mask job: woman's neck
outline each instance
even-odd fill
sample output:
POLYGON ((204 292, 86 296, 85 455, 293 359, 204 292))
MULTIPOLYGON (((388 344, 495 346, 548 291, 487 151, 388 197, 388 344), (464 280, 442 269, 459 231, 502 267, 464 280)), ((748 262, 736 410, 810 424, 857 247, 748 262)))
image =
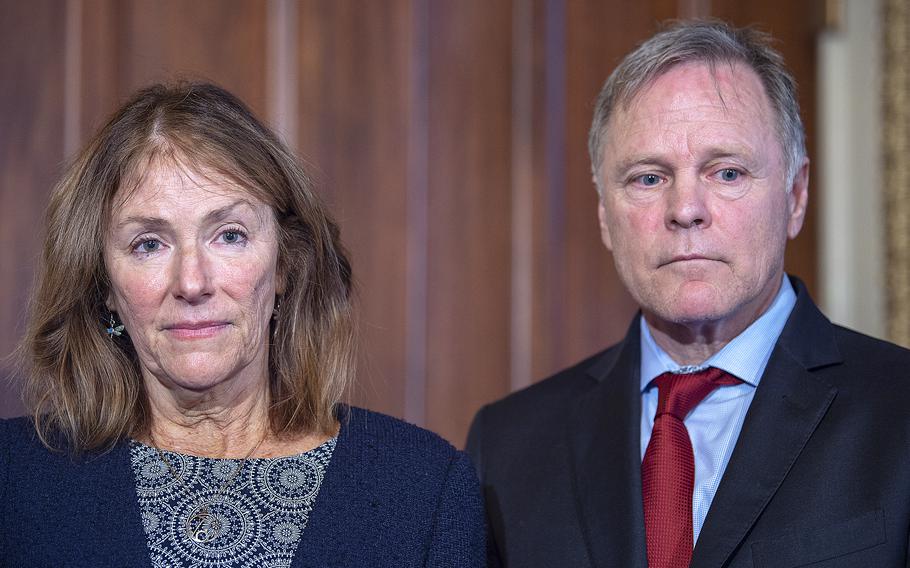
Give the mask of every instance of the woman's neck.
POLYGON ((328 435, 320 432, 285 435, 279 436, 272 432, 268 410, 267 392, 238 392, 231 396, 216 396, 212 393, 191 393, 197 396, 173 396, 173 390, 148 397, 151 416, 149 432, 138 440, 150 445, 175 452, 205 457, 240 459, 247 457, 275 457, 293 455, 314 449, 338 433, 338 429, 328 435))
POLYGON ((199 400, 194 404, 185 404, 186 400, 178 401, 150 397, 151 420, 148 441, 158 447, 178 452, 208 457, 243 458, 269 437, 270 428, 266 402, 253 397, 243 398, 222 403, 211 400, 199 400))

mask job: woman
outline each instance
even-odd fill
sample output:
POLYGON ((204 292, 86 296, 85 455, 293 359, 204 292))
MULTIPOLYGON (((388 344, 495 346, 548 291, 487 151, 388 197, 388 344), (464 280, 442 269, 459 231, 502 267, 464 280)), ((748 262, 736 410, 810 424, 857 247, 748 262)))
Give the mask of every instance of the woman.
POLYGON ((482 504, 468 458, 433 434, 388 417, 338 403, 354 373, 354 332, 351 270, 334 225, 291 152, 232 95, 210 84, 148 87, 127 103, 84 149, 53 192, 47 216, 47 234, 22 352, 27 363, 25 397, 32 418, 0 421, 0 566, 258 566, 481 566, 483 553, 482 504))

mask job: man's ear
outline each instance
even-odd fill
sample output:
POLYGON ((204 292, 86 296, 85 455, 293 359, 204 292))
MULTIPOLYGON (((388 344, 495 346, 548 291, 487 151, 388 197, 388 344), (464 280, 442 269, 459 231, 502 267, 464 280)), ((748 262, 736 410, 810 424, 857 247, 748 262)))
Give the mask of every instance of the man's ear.
POLYGON ((788 202, 788 218, 787 233, 789 238, 792 239, 798 235, 804 222, 807 209, 808 199, 809 167, 809 161, 806 157, 795 175, 787 196, 788 202))
POLYGON ((607 217, 606 207, 604 203, 604 199, 600 197, 598 204, 598 215, 601 237, 602 241, 608 250, 613 251, 612 244, 607 217))

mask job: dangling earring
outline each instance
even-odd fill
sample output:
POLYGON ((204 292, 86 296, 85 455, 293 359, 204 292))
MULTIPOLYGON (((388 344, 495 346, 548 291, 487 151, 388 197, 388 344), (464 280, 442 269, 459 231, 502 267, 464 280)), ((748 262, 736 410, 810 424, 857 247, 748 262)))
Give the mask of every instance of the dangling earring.
POLYGON ((125 328, 124 324, 118 324, 115 318, 113 313, 109 313, 109 322, 108 326, 105 331, 112 340, 114 336, 120 337, 125 328))
POLYGON ((271 316, 273 320, 277 320, 278 317, 280 313, 280 297, 276 297, 275 303, 273 309, 272 315, 271 316))
POLYGON ((271 317, 272 322, 271 329, 271 338, 273 342, 277 341, 278 337, 278 319, 280 312, 280 297, 276 296, 271 317))

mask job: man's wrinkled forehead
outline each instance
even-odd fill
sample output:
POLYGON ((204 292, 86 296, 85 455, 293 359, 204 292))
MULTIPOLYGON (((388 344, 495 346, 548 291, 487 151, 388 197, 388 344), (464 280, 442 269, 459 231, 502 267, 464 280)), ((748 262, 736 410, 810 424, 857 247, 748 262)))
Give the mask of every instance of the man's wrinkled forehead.
POLYGON ((722 70, 727 70, 731 75, 746 74, 741 76, 752 75, 758 78, 754 71, 745 62, 729 59, 719 61, 714 59, 699 58, 695 59, 676 61, 668 64, 656 70, 653 76, 647 81, 635 84, 620 85, 616 91, 611 114, 611 118, 619 111, 626 111, 644 96, 657 83, 673 72, 685 67, 698 67, 707 69, 714 85, 715 91, 723 105, 724 95, 721 90, 718 80, 718 73, 722 70))
POLYGON ((749 137, 761 139, 763 143, 778 144, 778 138, 774 113, 760 78, 751 68, 738 64, 726 64, 720 67, 699 63, 687 63, 670 67, 654 81, 641 88, 623 107, 614 109, 606 126, 601 158, 612 149, 629 146, 630 136, 649 140, 650 146, 673 135, 702 133, 719 141, 749 132, 749 137), (677 130, 674 125, 685 126, 677 130))

